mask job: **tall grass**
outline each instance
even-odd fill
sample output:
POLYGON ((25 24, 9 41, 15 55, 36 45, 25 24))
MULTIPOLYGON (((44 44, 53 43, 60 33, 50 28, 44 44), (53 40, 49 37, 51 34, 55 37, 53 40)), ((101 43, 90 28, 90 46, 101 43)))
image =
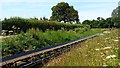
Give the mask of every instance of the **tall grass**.
POLYGON ((86 36, 88 36, 94 34, 95 34, 101 31, 102 30, 96 30, 98 31, 93 30, 85 31, 82 33, 77 32, 72 30, 66 31, 62 30, 54 31, 48 30, 45 32, 40 31, 38 30, 32 29, 30 30, 26 33, 22 33, 16 36, 2 39, 2 53, 3 57, 11 55, 14 55, 19 53, 29 51, 27 50, 32 50, 45 47, 50 46, 51 46, 62 43, 62 42, 66 42, 74 39, 79 38, 86 36))
POLYGON ((119 46, 118 41, 119 41, 118 38, 119 38, 118 34, 118 30, 116 29, 115 29, 111 31, 106 31, 102 34, 101 34, 97 37, 93 39, 90 39, 82 43, 75 48, 71 49, 71 51, 67 53, 66 53, 59 57, 54 59, 47 64, 46 66, 120 66, 120 59, 117 58, 119 58, 118 53, 119 46))

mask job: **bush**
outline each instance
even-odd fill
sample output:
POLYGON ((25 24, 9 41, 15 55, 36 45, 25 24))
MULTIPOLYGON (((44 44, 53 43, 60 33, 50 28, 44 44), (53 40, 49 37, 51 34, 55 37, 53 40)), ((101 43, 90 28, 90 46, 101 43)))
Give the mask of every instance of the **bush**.
POLYGON ((81 33, 82 33, 91 29, 90 28, 88 25, 88 27, 78 28, 73 29, 76 31, 74 32, 81 33))
POLYGON ((47 29, 52 30, 58 30, 62 29, 67 30, 78 28, 88 27, 88 25, 76 24, 69 24, 57 22, 51 21, 42 20, 32 19, 26 19, 18 17, 14 17, 12 18, 7 19, 5 18, 2 22, 2 28, 3 26, 2 30, 14 31, 12 32, 16 33, 20 33, 21 31, 25 32, 30 29, 33 28, 37 29, 38 27, 39 30, 46 31, 47 29))
POLYGON ((2 42, 2 53, 3 57, 5 56, 17 54, 23 52, 25 52, 27 50, 32 50, 45 47, 50 46, 51 46, 62 43, 62 42, 66 42, 77 38, 81 38, 82 37, 91 35, 95 34, 99 32, 101 32, 101 30, 100 29, 94 30, 84 31, 84 33, 79 33, 79 31, 83 31, 81 29, 79 30, 78 28, 78 33, 76 28, 76 31, 71 30, 67 31, 63 30, 59 30, 55 31, 47 30, 44 32, 38 30, 38 29, 36 30, 33 28, 29 30, 25 33, 22 33, 17 35, 13 37, 3 38, 1 42, 0 40, 0 45, 2 42))

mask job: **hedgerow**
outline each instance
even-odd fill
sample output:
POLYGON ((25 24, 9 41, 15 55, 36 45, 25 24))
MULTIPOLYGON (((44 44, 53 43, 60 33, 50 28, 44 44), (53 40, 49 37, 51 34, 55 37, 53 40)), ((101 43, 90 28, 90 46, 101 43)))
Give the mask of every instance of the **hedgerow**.
POLYGON ((39 30, 46 31, 47 29, 52 30, 60 30, 61 29, 68 30, 76 28, 80 28, 87 27, 88 29, 89 25, 75 24, 71 24, 63 23, 52 21, 41 20, 33 19, 26 19, 18 17, 14 17, 12 18, 7 18, 9 19, 5 18, 6 19, 2 20, 2 30, 14 31, 12 32, 16 33, 20 33, 21 31, 25 32, 29 29, 33 28, 37 29, 38 27, 39 30))

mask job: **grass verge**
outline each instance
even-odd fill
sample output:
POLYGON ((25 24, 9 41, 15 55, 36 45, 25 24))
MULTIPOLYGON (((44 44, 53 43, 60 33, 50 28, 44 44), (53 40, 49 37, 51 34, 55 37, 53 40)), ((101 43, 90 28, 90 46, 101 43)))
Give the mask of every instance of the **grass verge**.
POLYGON ((118 43, 119 40, 118 40, 120 37, 118 35, 118 30, 116 29, 114 29, 110 31, 104 31, 102 35, 101 33, 98 37, 91 39, 90 39, 82 43, 80 44, 82 45, 76 46, 78 47, 72 49, 70 52, 66 53, 59 57, 54 59, 51 61, 46 65, 44 66, 120 66, 120 59, 118 59, 119 44, 118 43))

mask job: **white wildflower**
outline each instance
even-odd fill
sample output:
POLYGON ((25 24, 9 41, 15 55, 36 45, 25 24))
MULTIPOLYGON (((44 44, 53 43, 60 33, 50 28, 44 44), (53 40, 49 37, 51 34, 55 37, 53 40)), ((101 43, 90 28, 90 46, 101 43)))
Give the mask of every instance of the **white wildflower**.
POLYGON ((103 67, 109 66, 107 65, 103 65, 103 67))
POLYGON ((99 44, 101 43, 96 43, 99 44))
POLYGON ((107 56, 106 59, 112 58, 111 57, 111 56, 107 56))
POLYGON ((2 37, 4 36, 0 36, 0 39, 4 38, 2 37))
POLYGON ((98 35, 105 35, 101 33, 101 34, 98 35))
POLYGON ((97 51, 101 49, 95 49, 97 51))
POLYGON ((100 54, 103 55, 102 51, 100 54))
POLYGON ((120 48, 115 48, 117 50, 120 48))
POLYGON ((113 48, 111 47, 106 47, 104 48, 102 49, 104 50, 113 48))
POLYGON ((118 41, 120 40, 113 40, 117 42, 118 41))
POLYGON ((107 56, 106 59, 113 58, 117 57, 115 56, 117 55, 109 55, 111 56, 107 56))
POLYGON ((110 38, 106 38, 104 39, 108 39, 110 38))
POLYGON ((120 63, 117 64, 120 66, 120 63))
POLYGON ((110 33, 110 31, 105 31, 102 33, 110 33))

